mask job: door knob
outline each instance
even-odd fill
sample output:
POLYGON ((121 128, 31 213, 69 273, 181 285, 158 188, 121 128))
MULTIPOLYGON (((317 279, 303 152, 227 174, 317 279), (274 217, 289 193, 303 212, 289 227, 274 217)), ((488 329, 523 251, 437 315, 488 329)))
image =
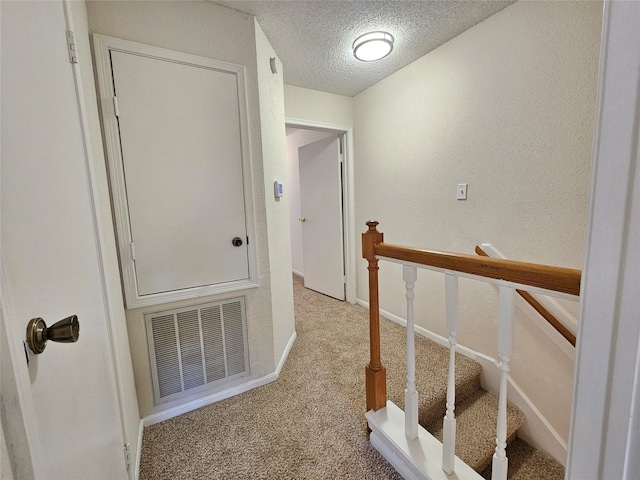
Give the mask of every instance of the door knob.
POLYGON ((306 219, 305 217, 301 217, 300 219, 299 217, 299 221, 304 223, 305 221, 306 223, 306 219))
POLYGON ((242 246, 243 242, 243 240, 239 237, 234 237, 232 241, 233 246, 238 247, 242 246))
POLYGON ((62 343, 72 343, 77 341, 79 337, 79 323, 77 315, 72 315, 57 322, 49 328, 42 318, 34 318, 29 321, 26 334, 28 346, 34 354, 41 354, 45 349, 47 340, 62 343))

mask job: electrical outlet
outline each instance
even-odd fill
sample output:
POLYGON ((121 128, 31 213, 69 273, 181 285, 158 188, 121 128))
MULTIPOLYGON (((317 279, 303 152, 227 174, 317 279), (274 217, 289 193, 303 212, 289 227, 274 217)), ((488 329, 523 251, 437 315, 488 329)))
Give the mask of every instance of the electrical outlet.
POLYGON ((466 183, 462 183, 464 184, 458 184, 457 187, 457 199, 460 200, 467 200, 467 190, 468 184, 466 183))

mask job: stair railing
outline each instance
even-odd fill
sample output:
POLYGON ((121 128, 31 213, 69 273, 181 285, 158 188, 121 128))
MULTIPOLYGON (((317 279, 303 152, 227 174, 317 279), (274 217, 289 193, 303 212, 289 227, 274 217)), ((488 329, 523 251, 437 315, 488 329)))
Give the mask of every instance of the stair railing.
POLYGON ((458 478, 481 478, 455 456, 456 421, 455 416, 455 353, 458 324, 458 277, 465 277, 496 285, 499 289, 498 344, 500 386, 496 432, 496 446, 492 462, 492 480, 505 480, 507 476, 506 438, 507 428, 507 380, 511 355, 515 291, 524 287, 530 291, 554 296, 574 299, 579 294, 581 274, 579 270, 487 257, 418 249, 384 243, 384 235, 377 230, 378 221, 368 221, 368 231, 362 235, 362 256, 368 261, 370 316, 370 361, 366 368, 367 417, 371 431, 370 441, 405 478, 445 479, 455 472, 458 478), (445 275, 446 326, 449 332, 450 353, 445 417, 443 421, 443 443, 439 443, 418 424, 418 395, 415 388, 414 301, 414 286, 417 279, 417 267, 438 271, 445 275), (386 371, 381 361, 378 284, 379 259, 403 264, 403 279, 406 285, 407 311, 407 387, 405 391, 404 438, 400 438, 393 420, 399 409, 386 399, 386 371), (434 460, 434 450, 434 440, 440 447, 440 460, 434 460))
MULTIPOLYGON (((573 346, 575 347, 576 343, 576 338, 574 334, 530 293, 524 290, 516 289, 516 292, 535 310, 559 333, 573 346)), ((490 257, 481 246, 476 246, 475 249, 476 253, 481 256, 490 257)))

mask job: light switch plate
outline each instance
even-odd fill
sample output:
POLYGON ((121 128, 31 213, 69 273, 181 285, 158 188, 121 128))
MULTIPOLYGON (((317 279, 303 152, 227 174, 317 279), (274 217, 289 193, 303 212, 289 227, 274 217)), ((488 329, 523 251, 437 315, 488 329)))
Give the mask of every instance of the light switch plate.
POLYGON ((457 199, 460 200, 467 200, 467 189, 468 185, 467 183, 457 184, 457 199))

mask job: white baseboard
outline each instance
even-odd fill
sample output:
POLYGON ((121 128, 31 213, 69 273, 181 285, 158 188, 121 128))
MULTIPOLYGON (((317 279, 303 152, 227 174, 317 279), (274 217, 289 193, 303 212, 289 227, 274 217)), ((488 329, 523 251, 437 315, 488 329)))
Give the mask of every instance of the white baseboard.
POLYGON ((298 332, 294 331, 284 350, 275 372, 275 373, 278 378, 280 374, 286 360, 294 343, 297 338, 297 333, 298 332))
POLYGON ((275 381, 278 377, 283 367, 287 357, 298 334, 294 331, 282 355, 277 367, 276 371, 265 376, 236 385, 228 389, 205 396, 168 409, 160 412, 154 413, 142 419, 142 423, 146 427, 197 409, 226 399, 240 394, 275 381))
POLYGON ((138 440, 137 447, 135 464, 134 469, 134 476, 135 480, 139 479, 142 448, 142 444, 144 427, 144 422, 142 418, 139 423, 138 440))
POLYGON ((144 426, 149 426, 169 419, 197 409, 226 399, 272 382, 277 379, 277 374, 274 372, 265 376, 245 382, 225 390, 193 400, 177 406, 150 415, 143 418, 144 426))
POLYGON ((292 273, 302 278, 304 278, 304 273, 294 269, 292 269, 292 273))
MULTIPOLYGON (((509 402, 519 408, 526 415, 526 420, 523 426, 518 430, 518 436, 534 447, 548 454, 565 467, 567 452, 567 444, 515 382, 509 376, 507 394, 509 402)), ((499 396, 500 373, 497 360, 484 354, 458 344, 456 348, 456 352, 479 362, 483 368, 482 387, 490 393, 499 396)), ((423 327, 416 325, 413 331, 445 347, 450 347, 447 339, 423 327)), ((380 309, 380 314, 386 318, 406 328, 407 323, 405 319, 390 312, 380 309)), ((369 303, 357 298, 358 304, 368 309, 369 303)))

